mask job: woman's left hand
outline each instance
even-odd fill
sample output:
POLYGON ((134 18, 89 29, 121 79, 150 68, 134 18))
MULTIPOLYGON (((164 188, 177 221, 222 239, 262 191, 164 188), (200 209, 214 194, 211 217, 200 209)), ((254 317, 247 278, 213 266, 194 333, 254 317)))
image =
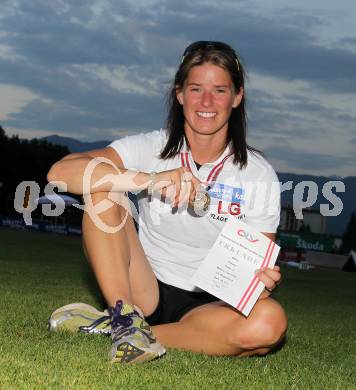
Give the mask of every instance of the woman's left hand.
POLYGON ((263 267, 255 272, 258 277, 263 284, 265 285, 265 289, 260 296, 259 299, 262 299, 267 298, 281 281, 281 278, 280 267, 275 265, 273 269, 269 268, 265 268, 263 267))

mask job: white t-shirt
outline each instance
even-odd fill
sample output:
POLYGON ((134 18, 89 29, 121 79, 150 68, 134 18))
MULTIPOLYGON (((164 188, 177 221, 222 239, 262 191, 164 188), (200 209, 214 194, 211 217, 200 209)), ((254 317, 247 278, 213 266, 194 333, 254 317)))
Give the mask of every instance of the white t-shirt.
POLYGON ((233 156, 227 157, 231 152, 229 146, 216 161, 202 165, 198 171, 186 144, 182 150, 183 156, 179 154, 171 159, 163 160, 158 157, 166 142, 166 130, 162 130, 125 137, 113 142, 109 146, 115 149, 120 156, 126 168, 148 173, 168 170, 181 167, 186 157, 193 174, 202 181, 206 181, 211 171, 226 158, 223 167, 210 191, 211 202, 207 214, 199 217, 186 207, 174 211, 169 204, 153 196, 150 202, 146 192, 138 193, 139 215, 139 237, 146 255, 157 278, 163 282, 189 291, 198 290, 190 280, 193 274, 212 246, 228 217, 240 219, 262 232, 275 232, 279 224, 280 210, 280 185, 274 170, 264 158, 248 151, 248 165, 242 169, 233 163, 233 156))

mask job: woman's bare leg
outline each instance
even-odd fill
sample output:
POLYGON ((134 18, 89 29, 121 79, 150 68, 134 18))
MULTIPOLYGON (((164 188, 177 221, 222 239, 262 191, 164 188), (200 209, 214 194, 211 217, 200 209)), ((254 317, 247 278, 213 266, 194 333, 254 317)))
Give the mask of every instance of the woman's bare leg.
POLYGON ((229 306, 221 302, 207 304, 189 311, 179 322, 155 326, 152 328, 158 340, 167 347, 182 349, 212 355, 227 355, 244 356, 258 354, 266 354, 283 340, 287 327, 287 318, 281 306, 270 297, 257 302, 250 315, 246 318, 229 306))
MULTIPOLYGON (((151 314, 157 306, 159 294, 157 280, 150 266, 139 241, 132 217, 128 215, 126 207, 121 206, 125 201, 122 194, 117 194, 116 204, 98 215, 102 222, 111 227, 119 226, 127 216, 126 222, 117 233, 107 233, 97 226, 85 211, 83 217, 83 241, 86 254, 108 306, 114 306, 117 300, 121 299, 127 303, 135 304, 141 308, 145 315, 151 314)), ((91 194, 92 204, 96 204, 108 198, 107 192, 91 194)))

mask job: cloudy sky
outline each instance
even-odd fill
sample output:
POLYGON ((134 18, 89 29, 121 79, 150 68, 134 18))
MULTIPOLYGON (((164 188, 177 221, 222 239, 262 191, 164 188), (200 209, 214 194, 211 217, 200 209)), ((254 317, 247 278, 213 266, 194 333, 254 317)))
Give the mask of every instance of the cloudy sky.
POLYGON ((0 123, 9 135, 16 134, 23 138, 40 137, 56 133, 86 141, 118 138, 125 135, 159 128, 164 125, 165 114, 164 97, 185 46, 195 40, 221 40, 233 45, 243 57, 249 76, 247 89, 249 120, 249 143, 263 151, 277 171, 324 175, 355 176, 356 170, 356 1, 342 0, 335 2, 320 0, 285 1, 281 0, 220 0, 182 0, 178 1, 150 0, 0 0, 0 123))

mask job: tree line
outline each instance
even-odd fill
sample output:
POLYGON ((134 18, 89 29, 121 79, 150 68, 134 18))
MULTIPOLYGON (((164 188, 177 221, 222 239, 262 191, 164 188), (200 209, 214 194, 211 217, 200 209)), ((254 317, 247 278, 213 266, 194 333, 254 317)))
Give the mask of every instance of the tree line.
POLYGON ((65 146, 55 145, 43 140, 33 139, 32 140, 20 139, 17 135, 8 137, 0 124, 0 206, 0 214, 9 216, 17 214, 14 208, 14 199, 17 186, 23 181, 36 181, 41 189, 41 195, 47 182, 47 173, 53 163, 69 153, 69 149, 65 146))

